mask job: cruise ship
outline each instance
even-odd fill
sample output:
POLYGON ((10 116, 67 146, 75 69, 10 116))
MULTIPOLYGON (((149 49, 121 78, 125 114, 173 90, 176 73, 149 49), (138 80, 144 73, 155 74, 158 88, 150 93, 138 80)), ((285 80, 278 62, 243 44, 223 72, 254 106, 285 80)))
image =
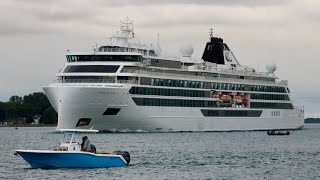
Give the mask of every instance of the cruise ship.
POLYGON ((259 72, 253 68, 241 65, 222 38, 214 37, 211 29, 209 40, 204 47, 204 51, 201 59, 193 59, 192 55, 194 51, 192 47, 181 48, 179 57, 169 57, 161 55, 161 48, 159 44, 159 39, 149 45, 141 43, 135 36, 133 29, 133 21, 126 20, 120 23, 120 31, 106 41, 104 45, 99 46, 88 52, 67 52, 65 65, 57 74, 57 78, 54 82, 43 88, 50 102, 58 114, 58 122, 57 129, 85 129, 92 128, 105 131, 160 132, 191 131, 237 131, 283 129, 301 129, 304 124, 304 111, 303 107, 293 105, 291 92, 288 87, 288 81, 279 79, 275 74, 276 67, 273 63, 266 66, 266 72, 259 72))

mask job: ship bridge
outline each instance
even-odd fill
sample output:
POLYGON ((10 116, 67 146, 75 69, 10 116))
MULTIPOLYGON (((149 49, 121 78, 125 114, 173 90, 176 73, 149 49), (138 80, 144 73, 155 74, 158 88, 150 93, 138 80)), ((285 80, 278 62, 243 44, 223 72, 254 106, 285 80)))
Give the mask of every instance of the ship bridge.
POLYGON ((67 61, 70 62, 81 62, 106 61, 114 61, 133 62, 141 62, 143 59, 142 54, 135 52, 98 52, 96 53, 74 53, 66 55, 67 61))

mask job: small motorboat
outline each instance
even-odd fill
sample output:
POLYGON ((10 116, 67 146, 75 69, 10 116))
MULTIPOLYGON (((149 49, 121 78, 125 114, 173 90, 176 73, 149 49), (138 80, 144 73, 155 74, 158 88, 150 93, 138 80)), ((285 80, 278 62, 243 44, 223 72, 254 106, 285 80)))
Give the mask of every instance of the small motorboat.
POLYGON ((98 132, 98 130, 72 129, 61 129, 58 131, 64 132, 64 137, 62 143, 57 147, 52 150, 15 150, 14 154, 20 156, 34 168, 50 169, 55 168, 99 168, 120 167, 127 166, 130 162, 130 154, 126 151, 116 151, 112 153, 96 153, 81 151, 81 147, 76 136, 79 132, 83 133, 87 133, 98 132))
POLYGON ((270 135, 290 135, 290 132, 287 130, 285 133, 284 131, 280 131, 272 130, 273 131, 268 131, 267 134, 270 135))

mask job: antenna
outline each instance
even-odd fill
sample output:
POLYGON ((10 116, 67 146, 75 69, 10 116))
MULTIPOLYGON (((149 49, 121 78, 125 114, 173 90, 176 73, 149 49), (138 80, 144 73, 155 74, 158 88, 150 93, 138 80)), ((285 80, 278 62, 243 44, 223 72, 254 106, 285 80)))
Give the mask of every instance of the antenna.
POLYGON ((210 38, 213 37, 213 28, 210 28, 209 31, 210 38))
POLYGON ((95 41, 95 45, 93 47, 92 45, 93 51, 96 51, 98 49, 98 45, 95 41))

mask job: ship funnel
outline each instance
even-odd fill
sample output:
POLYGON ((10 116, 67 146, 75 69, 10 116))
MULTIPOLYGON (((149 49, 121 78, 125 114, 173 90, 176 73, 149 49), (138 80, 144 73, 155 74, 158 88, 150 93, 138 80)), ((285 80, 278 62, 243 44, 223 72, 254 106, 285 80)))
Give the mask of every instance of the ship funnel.
POLYGON ((212 37, 210 38, 210 42, 207 42, 206 46, 203 53, 202 58, 204 61, 213 63, 220 64, 224 65, 225 64, 224 57, 224 45, 223 40, 222 38, 212 37))
POLYGON ((232 52, 229 48, 226 43, 224 43, 222 38, 214 37, 212 36, 212 32, 210 32, 210 42, 207 42, 206 46, 205 47, 204 52, 202 56, 202 59, 206 62, 208 62, 223 65, 228 65, 234 67, 236 67, 240 65, 236 58, 232 52))

